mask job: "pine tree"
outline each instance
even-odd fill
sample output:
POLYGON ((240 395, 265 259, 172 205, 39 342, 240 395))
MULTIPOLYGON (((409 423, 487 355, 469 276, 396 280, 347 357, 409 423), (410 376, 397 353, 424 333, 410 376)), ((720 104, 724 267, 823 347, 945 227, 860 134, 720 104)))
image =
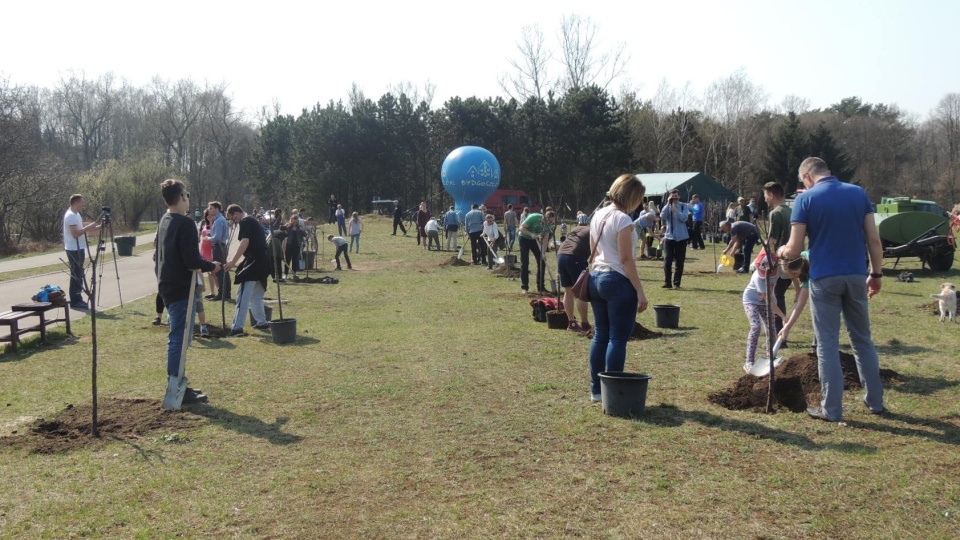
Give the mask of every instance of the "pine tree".
POLYGON ((769 181, 775 181, 781 184, 788 195, 794 193, 798 186, 798 170, 800 163, 809 155, 809 140, 795 113, 789 112, 785 123, 779 127, 773 137, 769 140, 763 169, 764 175, 760 178, 763 184, 769 181))
POLYGON ((849 159, 840 147, 825 123, 821 121, 816 129, 809 137, 809 151, 811 156, 819 157, 825 161, 830 169, 833 175, 842 181, 849 182, 853 177, 856 171, 856 167, 850 164, 849 159))

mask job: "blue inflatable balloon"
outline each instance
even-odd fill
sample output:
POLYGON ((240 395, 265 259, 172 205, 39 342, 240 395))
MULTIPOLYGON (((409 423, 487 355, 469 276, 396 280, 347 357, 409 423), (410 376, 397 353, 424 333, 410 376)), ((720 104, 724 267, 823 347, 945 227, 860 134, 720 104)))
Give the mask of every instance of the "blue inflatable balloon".
POLYGON ((494 155, 483 147, 469 146, 463 146, 452 151, 444 160, 441 171, 442 185, 455 201, 455 209, 461 217, 470 210, 473 204, 484 204, 497 188, 500 182, 501 171, 499 163, 494 155))

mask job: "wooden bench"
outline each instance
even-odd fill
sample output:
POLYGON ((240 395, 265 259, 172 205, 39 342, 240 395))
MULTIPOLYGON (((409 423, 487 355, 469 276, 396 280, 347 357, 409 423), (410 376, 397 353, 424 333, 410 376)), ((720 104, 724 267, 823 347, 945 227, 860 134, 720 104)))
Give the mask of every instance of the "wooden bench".
POLYGON ((43 317, 38 313, 27 311, 9 311, 0 313, 0 326, 6 326, 10 327, 10 334, 7 336, 0 336, 0 342, 7 341, 11 343, 13 352, 16 353, 19 342, 19 336, 25 333, 37 331, 41 332, 41 341, 43 342, 45 338, 45 325, 41 323, 35 326, 20 328, 20 320, 30 317, 43 317))
POLYGON ((25 333, 35 331, 40 333, 41 343, 46 343, 46 326, 64 321, 68 335, 72 335, 69 308, 68 304, 59 305, 48 302, 27 302, 12 306, 10 312, 0 314, 0 325, 10 326, 10 336, 0 337, 0 342, 7 341, 11 342, 13 351, 16 352, 19 341, 19 336, 25 333), (19 321, 29 316, 35 316, 39 318, 39 323, 35 326, 20 328, 19 321), (47 318, 47 312, 61 308, 65 309, 63 317, 47 318))

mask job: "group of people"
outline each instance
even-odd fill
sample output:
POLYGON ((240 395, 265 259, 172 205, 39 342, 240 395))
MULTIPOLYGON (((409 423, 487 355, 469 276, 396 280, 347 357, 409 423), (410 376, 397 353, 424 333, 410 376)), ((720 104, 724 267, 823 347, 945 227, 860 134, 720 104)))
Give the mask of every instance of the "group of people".
MULTIPOLYGON (((866 390, 863 402, 872 414, 885 413, 878 357, 871 335, 868 299, 882 290, 882 249, 874 218, 874 210, 863 188, 839 181, 821 158, 804 159, 799 168, 799 178, 806 190, 798 196, 792 209, 785 204, 782 185, 772 182, 764 185, 764 196, 769 208, 769 261, 765 252, 754 263, 754 271, 742 297, 749 324, 744 370, 749 371, 755 360, 760 333, 767 317, 767 279, 775 279, 773 308, 777 322, 774 331, 784 342, 806 305, 810 303, 816 340, 815 346, 823 396, 820 405, 807 408, 810 417, 831 422, 842 421, 844 380, 839 357, 839 339, 842 313, 856 357, 859 376, 866 390), (799 288, 795 308, 787 317, 785 294, 792 284, 799 288)), ((641 205, 646 188, 635 175, 621 175, 609 189, 609 204, 597 211, 590 222, 589 237, 591 256, 589 289, 595 332, 590 351, 590 399, 600 401, 600 372, 623 370, 627 344, 636 323, 636 314, 646 310, 648 303, 634 260, 638 225, 629 214, 641 205)), ((759 239, 755 226, 756 212, 741 200, 740 221, 725 222, 724 231, 731 235, 728 252, 742 244, 745 250, 743 268, 750 270, 753 246, 759 239)), ((685 206, 672 191, 659 217, 674 234, 666 240, 684 242, 680 218, 685 206)), ((665 263, 666 288, 680 285, 676 274, 671 275, 665 263)), ((674 261, 683 254, 667 244, 666 251, 674 250, 674 261)))
POLYGON ((681 202, 679 190, 674 189, 669 192, 663 208, 658 210, 654 202, 650 200, 646 206, 641 208, 636 218, 633 222, 640 240, 641 259, 662 257, 664 261, 664 279, 663 288, 677 288, 681 287, 686 257, 687 246, 694 250, 704 250, 703 227, 705 207, 698 194, 693 195, 688 203, 681 202), (659 239, 659 250, 653 243, 659 239))
MULTIPOLYGON (((882 287, 882 250, 870 201, 862 188, 838 181, 820 158, 807 158, 799 167, 799 180, 807 189, 797 197, 792 209, 785 204, 783 186, 773 182, 764 185, 764 197, 769 209, 768 252, 753 260, 751 251, 760 240, 753 208, 741 203, 742 213, 722 225, 730 239, 725 253, 736 253, 742 246, 744 255, 741 271, 754 271, 742 297, 749 326, 744 369, 749 371, 756 358, 759 338, 767 317, 767 280, 774 279, 775 333, 785 341, 806 305, 811 305, 823 399, 820 405, 807 410, 812 417, 833 422, 843 419, 843 378, 839 355, 841 313, 848 330, 866 392, 864 402, 871 413, 885 412, 877 352, 872 339, 867 301, 882 287), (785 295, 792 285, 798 288, 797 303, 788 317, 785 295)), ((157 226, 156 263, 159 297, 168 312, 169 334, 167 353, 168 388, 186 383, 178 378, 184 331, 202 309, 203 272, 209 273, 210 301, 231 298, 231 270, 238 289, 231 336, 241 336, 248 311, 256 329, 270 328, 262 300, 271 274, 279 281, 296 263, 295 258, 304 240, 304 220, 296 212, 286 221, 280 208, 271 212, 268 237, 260 220, 233 203, 224 210, 218 200, 208 203, 200 231, 189 216, 190 194, 180 180, 163 181, 160 190, 168 209, 157 226), (229 256, 229 223, 237 227, 237 249, 229 256), (190 310, 191 289, 196 303, 190 310)), ((624 174, 612 182, 606 202, 591 217, 578 212, 577 225, 566 233, 557 251, 557 266, 571 331, 595 329, 589 355, 591 400, 600 401, 600 372, 624 370, 627 341, 632 337, 637 314, 646 311, 648 302, 636 263, 638 232, 660 225, 664 232, 664 288, 680 287, 688 238, 687 217, 703 213, 696 196, 690 203, 679 202, 679 193, 673 190, 657 216, 649 205, 636 220, 631 214, 642 205, 646 188, 636 175, 624 174), (594 321, 590 326, 586 303, 575 300, 570 290, 583 270, 589 269, 589 292, 594 321)), ((556 215, 552 209, 518 215, 511 206, 503 216, 504 235, 493 216, 474 204, 462 221, 452 206, 441 218, 431 216, 422 202, 417 217, 418 238, 427 248, 440 250, 440 230, 447 234, 447 249, 455 249, 459 227, 464 227, 470 239, 473 263, 492 265, 494 246, 512 247, 519 240, 521 291, 529 291, 530 254, 537 261, 536 290, 545 291, 545 251, 555 227, 556 215)), ((83 300, 83 263, 87 246, 86 233, 101 227, 100 221, 82 223, 83 196, 73 195, 63 221, 64 244, 71 270, 70 305, 80 310, 88 307, 83 300)), ((358 248, 362 223, 355 211, 345 226, 352 241, 331 234, 327 238, 337 246, 337 264, 342 254, 350 268, 349 248, 358 248)), ((184 394, 184 403, 206 399, 188 386, 184 394)), ((344 216, 340 204, 334 211, 334 220, 344 216)), ((702 249, 696 234, 691 249, 702 249)))

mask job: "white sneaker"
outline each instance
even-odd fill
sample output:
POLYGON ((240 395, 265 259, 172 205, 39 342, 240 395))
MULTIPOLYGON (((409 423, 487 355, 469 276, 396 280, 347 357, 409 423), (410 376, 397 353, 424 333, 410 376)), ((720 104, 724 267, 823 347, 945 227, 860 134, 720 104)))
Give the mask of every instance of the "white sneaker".
POLYGON ((743 368, 746 373, 750 373, 754 365, 754 363, 750 362, 745 362, 743 366, 743 368))
POLYGON ((602 396, 599 392, 595 394, 591 394, 590 400, 595 403, 603 401, 602 400, 602 396))

